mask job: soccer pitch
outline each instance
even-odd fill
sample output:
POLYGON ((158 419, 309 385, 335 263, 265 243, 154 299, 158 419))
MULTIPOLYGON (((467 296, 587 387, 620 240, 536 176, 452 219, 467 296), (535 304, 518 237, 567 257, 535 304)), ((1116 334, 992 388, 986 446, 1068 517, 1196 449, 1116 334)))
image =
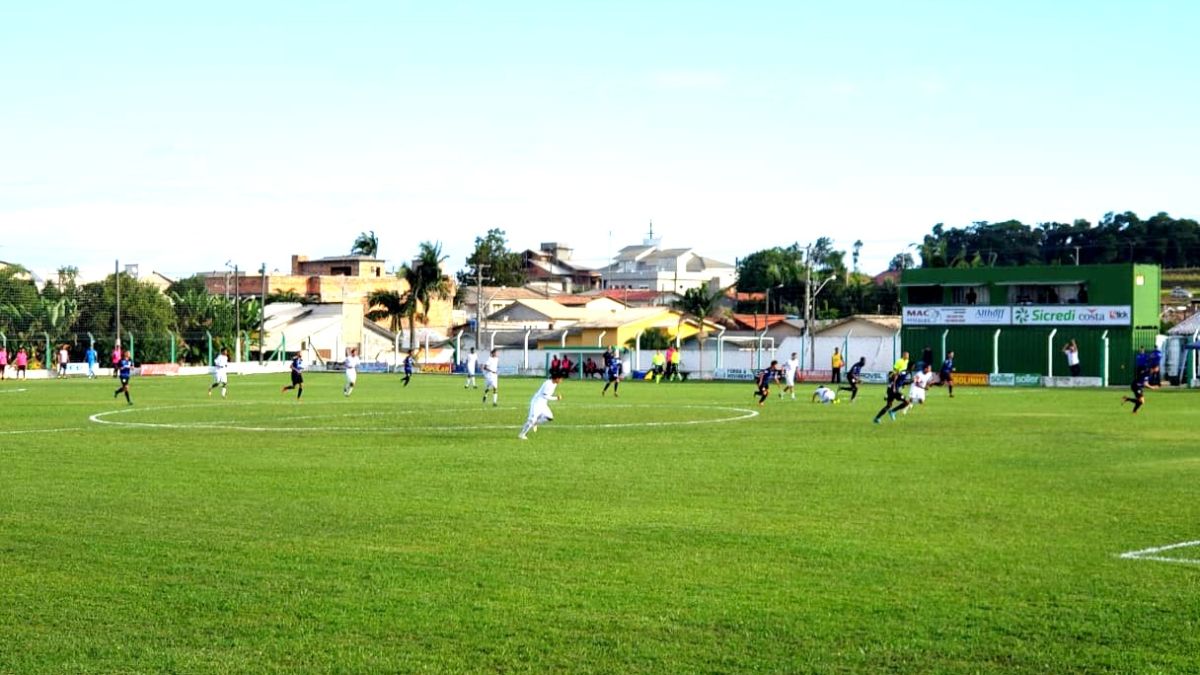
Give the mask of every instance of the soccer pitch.
POLYGON ((958 389, 953 399, 934 389, 927 406, 874 426, 883 388, 866 386, 855 404, 812 405, 806 384, 795 401, 772 398, 759 409, 749 383, 623 383, 619 398, 601 397, 600 381, 564 381, 554 420, 524 441, 516 439, 538 379, 504 378, 497 408, 455 377, 419 375, 404 389, 395 375, 362 375, 353 397, 342 396, 340 375, 308 374, 302 403, 279 390, 287 375, 232 377, 228 400, 206 396, 207 378, 134 378, 132 407, 112 397, 114 380, 0 382, 0 672, 695 672, 1197 672, 1200 668, 1200 440, 1195 392, 1152 391, 1137 417, 1118 402, 1125 390, 958 389))

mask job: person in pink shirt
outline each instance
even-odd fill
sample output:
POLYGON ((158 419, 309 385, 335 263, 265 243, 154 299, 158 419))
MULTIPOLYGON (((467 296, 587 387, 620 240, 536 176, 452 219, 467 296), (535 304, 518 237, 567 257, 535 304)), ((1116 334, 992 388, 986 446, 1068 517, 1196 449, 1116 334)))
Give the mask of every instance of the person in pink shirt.
POLYGON ((26 379, 26 372, 28 361, 28 356, 24 347, 19 348, 15 356, 15 365, 17 373, 16 378, 19 379, 26 379))
POLYGON ((118 375, 119 365, 122 359, 122 352, 119 341, 114 348, 111 356, 112 370, 112 377, 116 379, 118 375))
POLYGON ((0 380, 5 379, 5 374, 8 362, 8 354, 6 348, 0 345, 0 380))

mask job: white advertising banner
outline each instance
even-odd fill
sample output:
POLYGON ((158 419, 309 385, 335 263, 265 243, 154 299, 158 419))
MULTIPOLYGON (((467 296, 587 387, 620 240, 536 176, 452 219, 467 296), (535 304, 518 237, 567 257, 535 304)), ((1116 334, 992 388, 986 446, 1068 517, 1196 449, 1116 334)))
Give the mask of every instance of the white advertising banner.
POLYGON ((1014 307, 1012 313, 1012 325, 1083 325, 1106 326, 1128 326, 1132 324, 1132 312, 1130 306, 1103 306, 1057 305, 1042 306, 1033 305, 1014 307))
POLYGON ((903 325, 1011 325, 1012 308, 1007 306, 908 306, 903 309, 903 325))
POLYGON ((1020 305, 1016 306, 908 306, 903 308, 902 323, 908 326, 936 325, 941 326, 967 325, 982 326, 1052 326, 1063 325, 1092 326, 1128 326, 1132 324, 1132 311, 1130 306, 1038 305, 1020 305))

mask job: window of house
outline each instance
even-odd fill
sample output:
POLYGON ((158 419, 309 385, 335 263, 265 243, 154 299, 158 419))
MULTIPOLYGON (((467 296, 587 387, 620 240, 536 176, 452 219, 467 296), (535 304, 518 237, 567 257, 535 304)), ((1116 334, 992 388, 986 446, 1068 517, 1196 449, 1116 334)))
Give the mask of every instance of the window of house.
POLYGON ((1075 283, 1066 284, 1021 284, 1009 286, 1009 304, 1071 304, 1081 302, 1086 302, 1086 291, 1083 291, 1083 284, 1075 283))
POLYGON ((952 288, 952 304, 961 305, 985 305, 990 304, 990 297, 989 288, 983 284, 978 286, 958 286, 952 288))
POLYGON ((944 302, 943 289, 941 285, 932 285, 928 286, 910 286, 906 287, 908 300, 906 304, 913 305, 939 305, 944 302))
POLYGON ((330 274, 336 276, 340 275, 343 276, 351 276, 351 267, 347 266, 332 266, 330 269, 330 274))

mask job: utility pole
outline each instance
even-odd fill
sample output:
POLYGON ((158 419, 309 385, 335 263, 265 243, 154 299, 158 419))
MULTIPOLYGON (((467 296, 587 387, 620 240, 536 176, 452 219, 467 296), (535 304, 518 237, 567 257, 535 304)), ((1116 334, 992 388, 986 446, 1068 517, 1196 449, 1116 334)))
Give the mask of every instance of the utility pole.
POLYGON ((114 272, 116 303, 116 318, 115 325, 116 334, 115 341, 115 347, 119 348, 121 345, 121 320, 120 297, 120 266, 119 259, 115 260, 114 272))
POLYGON ((478 352, 481 344, 480 339, 483 314, 482 275, 484 268, 490 268, 489 264, 475 263, 475 271, 477 290, 477 304, 475 334, 475 347, 478 352))
POLYGON ((811 291, 812 277, 812 247, 810 243, 806 246, 805 263, 806 271, 805 294, 805 337, 809 340, 810 369, 815 369, 815 355, 811 352, 815 347, 815 341, 813 340, 811 324, 812 320, 812 295, 811 291))
POLYGON ((241 350, 242 346, 240 332, 240 315, 239 272, 238 265, 234 264, 234 296, 235 318, 235 362, 240 362, 242 358, 241 350))
POLYGON ((262 365, 265 359, 265 308, 267 296, 267 288, 266 265, 263 261, 260 270, 262 277, 262 294, 260 306, 260 349, 259 364, 262 365))

